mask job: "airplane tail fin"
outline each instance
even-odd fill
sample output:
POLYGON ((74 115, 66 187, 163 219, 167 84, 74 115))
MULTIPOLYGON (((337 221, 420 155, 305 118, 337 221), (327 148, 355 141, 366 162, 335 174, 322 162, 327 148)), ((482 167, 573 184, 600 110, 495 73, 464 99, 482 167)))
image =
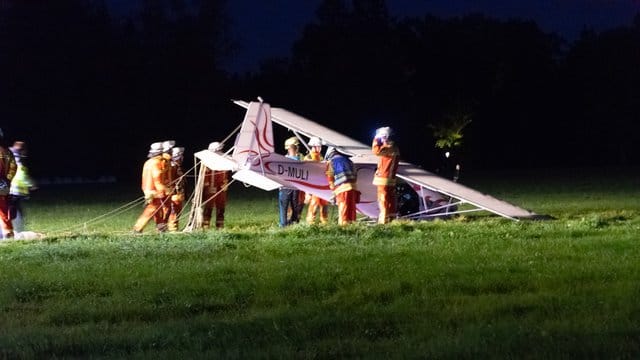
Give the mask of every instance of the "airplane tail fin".
POLYGON ((275 152, 271 116, 271 109, 269 104, 261 102, 249 102, 244 120, 235 142, 235 148, 232 157, 241 168, 249 164, 257 165, 261 158, 266 157, 275 152))

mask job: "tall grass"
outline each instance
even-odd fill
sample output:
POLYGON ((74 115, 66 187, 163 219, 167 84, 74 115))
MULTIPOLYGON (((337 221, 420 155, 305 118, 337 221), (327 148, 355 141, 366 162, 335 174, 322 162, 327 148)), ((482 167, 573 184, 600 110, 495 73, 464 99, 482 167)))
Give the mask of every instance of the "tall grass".
POLYGON ((640 192, 637 175, 605 177, 588 173, 580 177, 549 175, 528 183, 517 175, 468 179, 477 188, 536 211, 555 216, 555 221, 515 222, 491 216, 466 216, 447 221, 396 222, 386 226, 359 224, 347 227, 299 225, 278 229, 276 195, 234 187, 231 191, 225 230, 219 231, 156 235, 150 228, 142 237, 127 234, 142 207, 137 208, 101 223, 76 226, 119 206, 139 195, 127 189, 51 189, 36 195, 29 205, 29 228, 55 234, 43 240, 3 242, 0 246, 0 355, 10 358, 68 357, 309 358, 356 357, 389 358, 637 358, 640 354, 640 279, 638 231, 640 227, 640 192))

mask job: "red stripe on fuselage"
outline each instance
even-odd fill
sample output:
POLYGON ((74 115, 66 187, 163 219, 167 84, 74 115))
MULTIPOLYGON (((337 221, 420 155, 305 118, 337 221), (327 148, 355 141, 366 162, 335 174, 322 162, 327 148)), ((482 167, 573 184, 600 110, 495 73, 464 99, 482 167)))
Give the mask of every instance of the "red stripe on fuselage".
MULTIPOLYGON (((267 130, 268 126, 266 120, 264 123, 263 134, 263 138, 264 142, 272 148, 274 147, 274 144, 270 143, 268 137, 267 130)), ((265 112, 265 118, 268 114, 267 115, 266 110, 263 109, 264 114, 265 112)), ((269 149, 268 149, 269 151, 271 150, 269 149)))
POLYGON ((300 184, 308 187, 320 190, 330 190, 330 188, 328 184, 326 185, 318 185, 305 182, 297 180, 286 180, 293 183, 295 183, 300 184))

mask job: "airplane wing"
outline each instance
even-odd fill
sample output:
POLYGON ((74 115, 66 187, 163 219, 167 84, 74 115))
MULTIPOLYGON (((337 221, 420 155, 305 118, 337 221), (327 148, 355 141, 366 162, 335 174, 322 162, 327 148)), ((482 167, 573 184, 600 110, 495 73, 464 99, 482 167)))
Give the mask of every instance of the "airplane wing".
POLYGON ((434 174, 412 165, 399 166, 397 177, 407 182, 421 186, 431 190, 459 200, 495 214, 512 219, 533 219, 540 218, 540 215, 496 198, 434 174))

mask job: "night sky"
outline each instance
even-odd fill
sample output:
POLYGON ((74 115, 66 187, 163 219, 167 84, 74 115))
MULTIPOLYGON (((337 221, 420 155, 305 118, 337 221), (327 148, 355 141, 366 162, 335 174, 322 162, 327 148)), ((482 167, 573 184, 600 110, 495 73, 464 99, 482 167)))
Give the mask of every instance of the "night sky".
MULTIPOLYGON (((640 9, 640 0, 442 0, 387 0, 388 9, 395 17, 420 16, 428 13, 445 18, 465 15, 471 13, 480 13, 500 19, 509 19, 513 18, 534 20, 544 31, 557 33, 570 42, 575 39, 583 29, 588 28, 599 31, 618 26, 631 24, 634 16, 640 9)), ((315 20, 315 11, 322 0, 234 0, 229 3, 233 34, 239 44, 237 56, 232 59, 225 65, 226 69, 233 72, 256 71, 261 60, 270 57, 287 57, 292 45, 299 37, 305 25, 315 20)), ((117 13, 126 14, 132 11, 129 0, 110 0, 117 13)))

